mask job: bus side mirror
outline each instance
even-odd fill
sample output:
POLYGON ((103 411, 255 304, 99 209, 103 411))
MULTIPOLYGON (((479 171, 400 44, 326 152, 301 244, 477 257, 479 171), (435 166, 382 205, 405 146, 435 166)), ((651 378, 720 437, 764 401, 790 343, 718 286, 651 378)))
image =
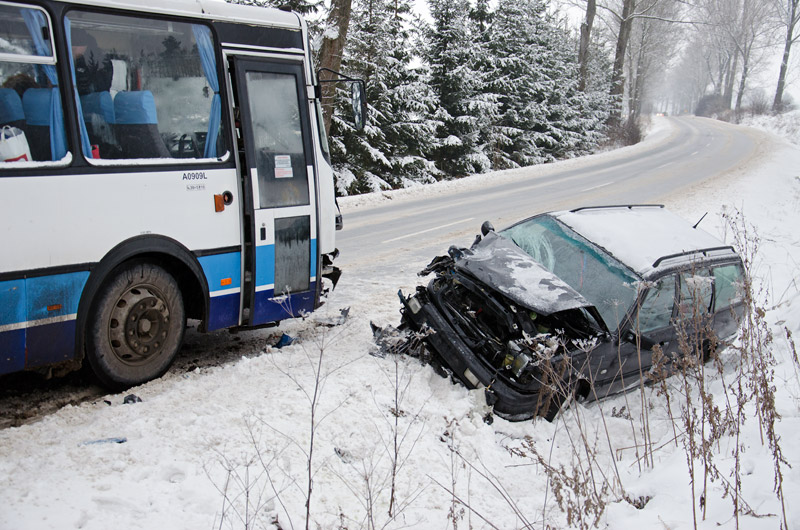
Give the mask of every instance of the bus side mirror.
POLYGON ((366 123, 367 113, 367 106, 364 82, 360 80, 351 82, 351 100, 354 122, 356 130, 360 131, 364 129, 366 123))
POLYGON ((316 91, 316 97, 321 100, 322 94, 319 83, 335 83, 346 82, 350 84, 351 100, 352 110, 354 123, 356 130, 360 131, 364 129, 367 117, 367 106, 365 84, 364 80, 351 77, 327 68, 320 68, 317 73, 317 79, 323 71, 336 77, 332 79, 319 79, 316 91))

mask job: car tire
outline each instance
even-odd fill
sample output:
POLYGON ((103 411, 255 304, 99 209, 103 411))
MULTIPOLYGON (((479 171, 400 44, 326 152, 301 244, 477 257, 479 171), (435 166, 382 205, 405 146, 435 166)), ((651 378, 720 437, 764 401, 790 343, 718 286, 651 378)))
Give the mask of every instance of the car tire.
POLYGON ((136 262, 122 265, 113 271, 100 289, 90 309, 86 330, 87 358, 94 373, 103 385, 113 390, 119 390, 143 383, 163 375, 171 364, 182 343, 185 329, 185 311, 183 299, 177 282, 172 275, 160 266, 146 262, 136 262))

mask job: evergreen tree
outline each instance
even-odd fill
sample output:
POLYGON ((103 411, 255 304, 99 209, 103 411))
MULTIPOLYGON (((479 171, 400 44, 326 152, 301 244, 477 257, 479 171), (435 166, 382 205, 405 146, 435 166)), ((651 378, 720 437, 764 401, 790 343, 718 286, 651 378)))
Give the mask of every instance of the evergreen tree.
POLYGON ((579 90, 579 72, 574 44, 546 12, 546 3, 542 0, 500 0, 490 29, 489 48, 493 61, 490 86, 492 91, 499 96, 499 118, 490 129, 491 143, 495 148, 491 154, 496 168, 524 166, 575 155, 593 147, 601 136, 601 124, 596 117, 596 99, 579 90))
POLYGON ((428 0, 434 26, 428 31, 427 46, 427 58, 431 74, 430 81, 438 101, 438 108, 433 117, 442 123, 437 129, 436 142, 433 158, 438 168, 452 176, 462 176, 488 170, 491 164, 481 145, 482 114, 481 109, 486 102, 482 96, 481 78, 474 68, 475 62, 474 44, 468 26, 470 8, 468 0, 428 0))
POLYGON ((492 82, 496 69, 495 60, 491 48, 491 26, 494 17, 489 5, 489 0, 477 0, 475 6, 470 12, 469 16, 472 45, 472 72, 476 94, 469 102, 469 110, 477 120, 476 125, 479 131, 478 150, 488 157, 492 169, 504 166, 497 163, 496 156, 498 152, 498 137, 494 128, 499 118, 501 95, 495 91, 496 87, 492 82))
POLYGON ((416 182, 430 182, 439 172, 425 157, 430 150, 436 124, 431 118, 434 102, 428 85, 421 80, 419 72, 412 68, 412 37, 410 20, 411 0, 361 0, 353 11, 347 49, 342 62, 347 75, 364 79, 366 83, 369 114, 368 124, 363 131, 356 131, 347 116, 348 112, 349 94, 340 94, 331 129, 332 160, 337 173, 337 187, 341 193, 355 193, 385 188, 397 188, 416 182))

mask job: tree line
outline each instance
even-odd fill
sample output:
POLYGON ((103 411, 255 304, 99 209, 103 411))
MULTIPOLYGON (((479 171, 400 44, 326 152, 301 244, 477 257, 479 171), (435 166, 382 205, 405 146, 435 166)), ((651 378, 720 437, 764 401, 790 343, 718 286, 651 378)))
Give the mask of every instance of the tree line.
POLYGON ((779 80, 771 107, 775 112, 787 109, 785 91, 791 46, 798 40, 799 0, 508 0, 427 0, 431 18, 425 21, 414 15, 410 0, 266 0, 232 0, 243 4, 268 5, 296 11, 308 16, 319 66, 366 80, 369 123, 363 131, 356 131, 348 118, 349 92, 324 83, 325 124, 339 193, 348 194, 408 186, 488 171, 531 165, 590 153, 604 142, 634 143, 640 139, 640 116, 653 112, 694 113, 738 120, 750 96, 751 107, 759 92, 748 92, 754 69, 761 67, 766 51, 785 45, 779 80), (568 7, 582 14, 579 31, 571 31, 563 14, 568 7))
MULTIPOLYGON (((356 131, 348 117, 347 90, 325 94, 335 107, 329 114, 329 143, 339 193, 348 194, 400 187, 494 170, 519 167, 590 153, 605 139, 605 126, 614 106, 608 71, 603 64, 589 66, 582 85, 577 53, 577 42, 563 21, 548 11, 545 0, 500 0, 493 9, 486 0, 471 5, 468 0, 428 0, 431 21, 424 21, 412 14, 412 0, 333 0, 328 17, 317 26, 315 39, 320 65, 366 80, 369 121, 364 131, 356 131), (330 49, 338 50, 340 64, 330 60, 330 49), (343 12, 349 17, 346 29, 342 25, 343 12)), ((298 0, 288 7, 305 14, 316 12, 320 3, 298 0)))
POLYGON ((738 121, 745 111, 777 113, 792 109, 793 103, 784 91, 789 80, 791 47, 799 40, 800 0, 563 0, 581 9, 585 16, 581 28, 581 51, 587 45, 586 36, 590 34, 614 50, 612 91, 621 97, 618 117, 636 118, 643 112, 659 111, 703 115, 738 121), (775 89, 766 89, 752 84, 756 75, 773 80, 769 85, 775 89), (782 50, 777 67, 771 60, 782 50), (596 19, 603 21, 599 28, 593 24, 596 19))

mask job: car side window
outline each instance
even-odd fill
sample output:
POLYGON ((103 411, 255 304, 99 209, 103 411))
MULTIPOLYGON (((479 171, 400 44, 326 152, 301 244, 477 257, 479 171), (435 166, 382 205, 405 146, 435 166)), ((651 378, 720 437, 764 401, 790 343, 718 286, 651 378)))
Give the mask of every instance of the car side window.
POLYGON ((670 276, 657 281, 652 287, 647 290, 644 300, 638 310, 637 317, 634 321, 637 325, 638 332, 643 333, 664 328, 669 326, 673 311, 675 299, 675 276, 670 276))
POLYGON ((712 297, 714 276, 713 278, 707 269, 697 269, 695 270, 687 271, 680 274, 680 292, 679 317, 684 318, 691 318, 695 315, 704 314, 709 313, 712 297))
POLYGON ((0 168, 9 163, 58 161, 67 157, 67 145, 55 52, 51 38, 52 33, 48 14, 40 8, 2 2, 0 8, 0 100, 0 168))
POLYGON ((742 297, 743 277, 741 266, 736 264, 717 267, 713 269, 714 285, 715 311, 719 311, 729 307, 740 302, 742 297))

